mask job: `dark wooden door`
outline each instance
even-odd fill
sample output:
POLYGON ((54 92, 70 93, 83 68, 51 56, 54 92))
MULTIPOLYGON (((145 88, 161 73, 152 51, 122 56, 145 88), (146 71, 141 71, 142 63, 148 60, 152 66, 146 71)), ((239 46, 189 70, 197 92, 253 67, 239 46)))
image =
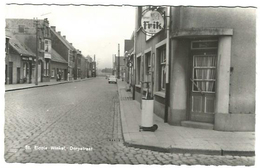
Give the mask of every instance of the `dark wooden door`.
POLYGON ((13 82, 13 62, 9 62, 9 84, 12 84, 13 82))
POLYGON ((20 83, 20 67, 18 67, 17 70, 17 83, 20 83))

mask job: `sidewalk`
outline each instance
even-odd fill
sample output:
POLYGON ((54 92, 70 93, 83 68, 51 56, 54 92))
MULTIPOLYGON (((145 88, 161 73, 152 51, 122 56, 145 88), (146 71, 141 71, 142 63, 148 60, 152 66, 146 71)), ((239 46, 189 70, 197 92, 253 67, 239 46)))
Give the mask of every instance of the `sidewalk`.
POLYGON ((139 126, 141 123, 141 111, 140 106, 138 102, 132 99, 131 92, 126 92, 126 83, 118 80, 118 91, 119 95, 122 125, 124 142, 126 146, 130 146, 140 148, 147 149, 164 152, 189 153, 205 154, 216 155, 232 155, 251 156, 255 156, 255 132, 225 132, 212 130, 208 130, 184 127, 180 126, 172 126, 167 123, 164 123, 163 119, 154 114, 154 124, 158 124, 158 128, 155 132, 143 131, 139 132, 139 126))
POLYGON ((66 81, 60 81, 52 80, 49 82, 38 82, 38 86, 37 84, 36 86, 34 82, 30 84, 11 84, 5 85, 5 92, 18 90, 27 89, 39 87, 41 87, 55 85, 67 83, 69 83, 83 81, 90 79, 93 79, 91 78, 84 78, 86 79, 81 79, 66 81))

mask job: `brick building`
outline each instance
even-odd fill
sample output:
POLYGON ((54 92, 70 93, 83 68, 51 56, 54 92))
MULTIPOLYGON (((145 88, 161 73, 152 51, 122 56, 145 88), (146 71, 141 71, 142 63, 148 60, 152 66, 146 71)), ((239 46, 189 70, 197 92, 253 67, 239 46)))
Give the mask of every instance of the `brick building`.
MULTIPOLYGON (((66 36, 62 36, 60 31, 56 31, 56 27, 55 26, 51 26, 50 30, 51 30, 52 43, 52 47, 56 52, 58 54, 64 59, 63 62, 64 63, 65 63, 64 60, 65 60, 67 65, 66 66, 64 65, 61 67, 52 67, 55 69, 59 71, 63 74, 64 74, 64 80, 69 80, 67 79, 69 76, 70 80, 75 79, 76 79, 75 64, 76 57, 77 53, 77 50, 73 47, 72 43, 70 43, 66 40, 66 36)), ((56 75, 56 72, 55 73, 56 75)))
POLYGON ((5 29, 7 33, 11 35, 10 38, 11 53, 7 59, 6 64, 6 68, 8 73, 6 74, 9 79, 7 82, 8 84, 17 83, 31 83, 36 81, 36 68, 38 68, 38 77, 37 81, 40 82, 50 81, 50 61, 51 57, 49 49, 51 45, 51 40, 50 36, 49 23, 47 19, 37 21, 32 19, 6 19, 6 25, 5 29), (38 56, 39 60, 38 62, 38 66, 36 66, 36 53, 37 49, 36 48, 37 44, 36 39, 36 32, 38 32, 38 56), (37 24, 38 28, 35 28, 37 24))

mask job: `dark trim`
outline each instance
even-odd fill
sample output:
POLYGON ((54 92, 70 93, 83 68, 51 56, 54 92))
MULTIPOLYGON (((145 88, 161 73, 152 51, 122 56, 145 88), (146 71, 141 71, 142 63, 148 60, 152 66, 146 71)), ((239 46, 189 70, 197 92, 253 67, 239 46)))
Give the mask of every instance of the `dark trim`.
POLYGON ((232 36, 233 34, 233 29, 223 28, 192 28, 188 29, 180 29, 172 33, 171 32, 170 38, 179 38, 186 37, 190 38, 190 37, 207 36, 232 36))
POLYGON ((167 123, 168 121, 168 114, 169 100, 169 95, 170 89, 169 91, 170 85, 170 83, 166 83, 166 88, 165 97, 165 101, 164 105, 165 103, 164 114, 164 122, 167 123))

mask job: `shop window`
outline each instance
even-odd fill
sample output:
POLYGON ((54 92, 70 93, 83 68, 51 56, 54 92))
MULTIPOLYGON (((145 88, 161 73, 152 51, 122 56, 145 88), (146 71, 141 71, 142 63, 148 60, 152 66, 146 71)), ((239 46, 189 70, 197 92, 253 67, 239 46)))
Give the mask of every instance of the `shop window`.
POLYGON ((44 68, 43 75, 46 76, 46 63, 47 62, 43 61, 43 68, 44 66, 43 70, 44 68))
POLYGON ((26 77, 27 75, 26 71, 27 73, 27 65, 24 61, 23 66, 23 76, 26 77))
POLYGON ((49 76, 49 67, 50 65, 48 61, 46 64, 46 76, 49 76))
POLYGON ((55 68, 53 68, 51 73, 51 77, 55 77, 55 68))
POLYGON ((140 55, 137 59, 137 84, 142 84, 140 83, 141 81, 141 57, 140 55))
POLYGON ((159 76, 158 82, 159 86, 159 91, 163 91, 165 90, 166 82, 166 47, 165 45, 161 47, 158 50, 158 56, 159 64, 158 69, 159 67, 159 72, 158 76, 159 76))
POLYGON ((61 70, 61 79, 64 79, 64 70, 61 70))
POLYGON ((146 75, 149 75, 151 71, 151 52, 149 52, 145 54, 146 58, 146 75))

